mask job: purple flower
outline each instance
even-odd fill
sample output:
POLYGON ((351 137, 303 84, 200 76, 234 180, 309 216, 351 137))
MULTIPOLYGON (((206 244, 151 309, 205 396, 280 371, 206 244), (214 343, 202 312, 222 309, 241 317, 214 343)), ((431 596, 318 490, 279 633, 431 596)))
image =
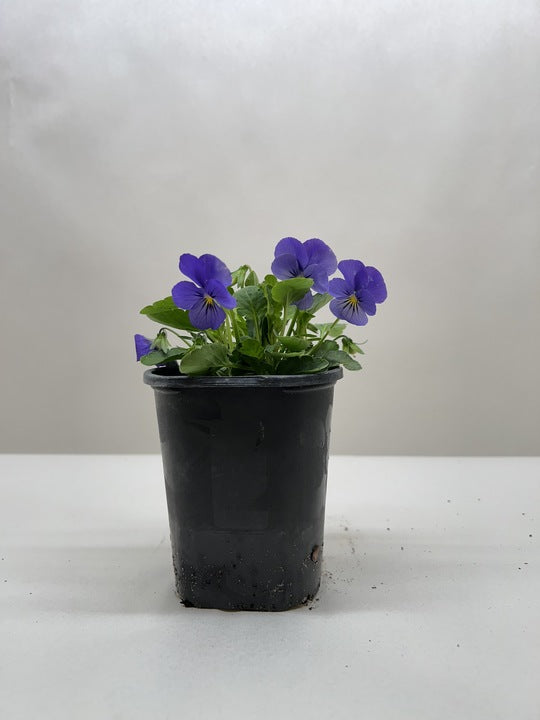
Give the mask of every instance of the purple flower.
POLYGON ((135 334, 134 336, 136 353, 136 358, 139 362, 142 357, 148 354, 152 351, 152 341, 140 334, 135 334))
POLYGON ((334 298, 330 303, 330 309, 336 317, 358 326, 368 324, 368 315, 376 314, 376 304, 381 303, 386 299, 387 295, 386 285, 381 274, 375 267, 367 266, 357 260, 344 260, 337 265, 344 277, 332 279, 329 283, 329 292, 334 298))
POLYGON ((179 265, 181 271, 194 282, 182 281, 176 284, 172 290, 172 298, 177 307, 188 310, 191 323, 200 330, 210 329, 215 330, 225 321, 225 313, 223 308, 231 309, 236 306, 236 301, 226 288, 232 283, 231 273, 223 262, 211 254, 205 254, 199 257, 186 253, 181 255, 179 265))
MULTIPOLYGON (((279 241, 274 252, 275 258, 271 267, 273 273, 278 279, 283 280, 296 277, 312 278, 314 282, 312 288, 315 292, 324 293, 328 291, 328 277, 337 269, 337 260, 335 255, 328 245, 319 239, 313 238, 302 243, 297 238, 287 237, 279 241)), ((295 304, 302 310, 308 309, 312 305, 313 297, 310 289, 302 299, 295 304)))

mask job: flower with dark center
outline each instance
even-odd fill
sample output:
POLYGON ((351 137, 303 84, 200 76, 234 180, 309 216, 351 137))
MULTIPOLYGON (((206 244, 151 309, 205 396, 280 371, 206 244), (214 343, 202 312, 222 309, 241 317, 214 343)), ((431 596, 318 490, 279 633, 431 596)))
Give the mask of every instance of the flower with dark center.
MULTIPOLYGON (((304 277, 314 279, 312 288, 315 292, 324 293, 328 291, 328 277, 334 273, 337 267, 337 258, 329 246, 318 238, 310 239, 302 243, 297 238, 287 237, 279 241, 274 252, 275 258, 271 267, 273 273, 278 279, 283 280, 296 277, 304 277)), ((310 289, 303 298, 295 303, 300 310, 310 309, 313 301, 313 296, 310 289)))
POLYGON ((382 275, 376 268, 364 265, 360 260, 344 260, 337 265, 344 277, 330 280, 328 290, 334 299, 330 303, 330 309, 335 316, 352 324, 361 326, 367 324, 368 316, 376 314, 376 304, 382 303, 387 297, 387 289, 382 275))
POLYGON ((211 329, 215 330, 221 326, 225 319, 225 312, 222 308, 231 309, 236 306, 236 299, 228 292, 227 288, 232 282, 231 273, 223 262, 213 255, 205 254, 199 257, 186 253, 181 255, 179 265, 181 272, 194 282, 181 281, 172 288, 172 297, 175 305, 181 309, 188 310, 190 321, 197 328, 201 330, 211 329))

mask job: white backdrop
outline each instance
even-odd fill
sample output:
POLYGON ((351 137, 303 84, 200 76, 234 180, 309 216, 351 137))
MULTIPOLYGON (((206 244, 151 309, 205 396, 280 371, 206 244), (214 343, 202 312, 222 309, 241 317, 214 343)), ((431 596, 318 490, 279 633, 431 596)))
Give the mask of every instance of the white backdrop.
POLYGON ((4 451, 99 452, 145 452, 158 450, 152 395, 134 361, 132 334, 151 332, 151 324, 137 314, 140 307, 167 294, 178 279, 179 252, 215 252, 232 267, 248 261, 263 273, 268 269, 274 244, 281 236, 322 237, 342 257, 357 257, 382 269, 390 296, 357 339, 368 339, 363 372, 347 374, 335 393, 333 451, 350 453, 495 454, 540 454, 540 213, 540 6, 533 0, 415 0, 220 2, 113 0, 4 0, 0 10, 2 210, 0 287, 2 356, 0 449, 4 451))

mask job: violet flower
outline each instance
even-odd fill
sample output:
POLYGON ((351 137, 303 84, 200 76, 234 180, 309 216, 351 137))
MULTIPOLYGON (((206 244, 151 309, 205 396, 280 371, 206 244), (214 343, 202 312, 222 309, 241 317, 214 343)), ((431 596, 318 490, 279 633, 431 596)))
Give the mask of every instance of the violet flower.
POLYGON ((140 362, 140 358, 148 354, 152 351, 152 341, 140 334, 135 334, 134 337, 136 353, 136 360, 140 362))
MULTIPOLYGON (((274 252, 275 258, 271 267, 273 273, 278 279, 283 280, 295 277, 301 277, 312 278, 314 282, 312 288, 315 292, 324 293, 328 291, 328 281, 329 275, 333 274, 337 267, 337 260, 335 255, 328 245, 319 239, 315 238, 302 242, 292 237, 286 237, 279 241, 274 252)), ((295 303, 300 310, 305 310, 312 306, 313 295, 310 289, 301 300, 295 303)))
POLYGON ((374 267, 364 265, 360 260, 344 260, 337 265, 344 277, 330 280, 328 292, 335 298, 330 302, 330 309, 335 316, 355 325, 361 326, 367 324, 368 316, 376 314, 376 304, 382 303, 387 297, 387 289, 381 273, 374 267))
POLYGON ((194 282, 181 281, 172 288, 172 298, 177 307, 188 311, 191 323, 200 330, 210 329, 215 330, 221 326, 226 316, 223 308, 231 309, 236 306, 236 301, 226 288, 232 283, 231 273, 223 262, 213 255, 205 254, 199 257, 186 253, 181 255, 179 265, 180 271, 194 282))

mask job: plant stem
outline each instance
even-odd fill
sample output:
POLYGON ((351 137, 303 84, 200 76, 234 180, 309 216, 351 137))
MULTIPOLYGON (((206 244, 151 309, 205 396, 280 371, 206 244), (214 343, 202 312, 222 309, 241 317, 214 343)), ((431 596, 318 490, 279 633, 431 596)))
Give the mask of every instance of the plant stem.
POLYGON ((256 336, 256 338, 260 343, 262 338, 261 331, 258 318, 254 315, 254 325, 256 336))
POLYGON ((287 317, 289 305, 289 295, 287 294, 285 303, 284 304, 284 314, 283 323, 280 334, 284 336, 285 332, 287 321, 287 317))
POLYGON ((221 325, 216 331, 216 334, 219 341, 220 342, 228 348, 228 343, 227 336, 225 328, 225 325, 221 325))
POLYGON ((316 350, 319 348, 322 343, 326 338, 334 326, 338 323, 339 319, 340 318, 336 318, 336 319, 323 335, 321 337, 317 344, 312 347, 308 352, 307 354, 311 354, 316 350))
POLYGON ((296 305, 293 317, 291 321, 287 332, 286 335, 289 336, 293 333, 293 328, 297 320, 299 311, 298 307, 296 305))
POLYGON ((190 348, 190 344, 185 341, 190 340, 192 341, 192 338, 187 336, 183 336, 178 333, 174 330, 168 327, 165 327, 165 326, 160 328, 159 332, 165 331, 170 332, 177 336, 180 339, 190 348))
POLYGON ((233 350, 233 343, 231 331, 230 320, 228 313, 226 313, 225 325, 225 329, 227 344, 229 350, 233 350))
POLYGON ((240 335, 236 318, 236 315, 234 311, 230 311, 230 315, 229 316, 231 320, 232 328, 234 336, 236 343, 239 343, 240 339, 240 335))

